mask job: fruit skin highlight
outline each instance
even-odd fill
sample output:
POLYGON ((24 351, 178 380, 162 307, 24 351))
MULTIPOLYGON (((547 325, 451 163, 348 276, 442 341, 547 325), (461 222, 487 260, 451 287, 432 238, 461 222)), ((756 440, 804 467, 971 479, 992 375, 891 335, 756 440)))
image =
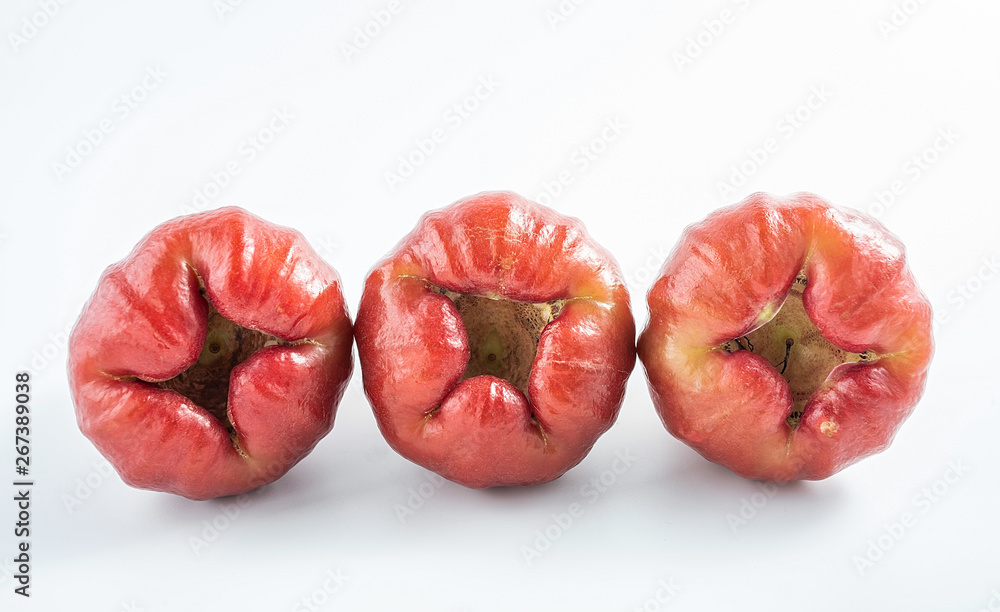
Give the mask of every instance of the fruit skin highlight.
POLYGON ((778 481, 825 478, 862 458, 885 449, 922 394, 933 350, 931 307, 907 267, 903 245, 879 222, 859 212, 835 207, 814 194, 801 193, 782 198, 758 192, 738 204, 717 211, 686 229, 648 294, 649 322, 639 339, 638 348, 655 408, 668 431, 709 459, 751 479, 778 481), (787 295, 789 315, 778 313, 787 295), (768 357, 762 354, 761 344, 770 347, 768 357), (795 316, 795 307, 809 316, 795 316), (822 372, 835 364, 828 377, 822 372))
POLYGON ((368 276, 358 312, 356 335, 365 390, 383 436, 399 454, 453 481, 474 488, 550 482, 580 462, 617 417, 635 360, 635 327, 622 274, 613 257, 589 237, 581 222, 509 192, 486 192, 423 215, 417 226, 368 276))
POLYGON ((238 208, 231 207, 182 217, 164 223, 145 236, 124 260, 107 268, 73 329, 69 346, 69 380, 79 427, 130 486, 173 493, 197 500, 244 493, 276 480, 303 458, 332 429, 335 413, 352 371, 352 326, 337 272, 317 255, 298 232, 271 224, 238 208))

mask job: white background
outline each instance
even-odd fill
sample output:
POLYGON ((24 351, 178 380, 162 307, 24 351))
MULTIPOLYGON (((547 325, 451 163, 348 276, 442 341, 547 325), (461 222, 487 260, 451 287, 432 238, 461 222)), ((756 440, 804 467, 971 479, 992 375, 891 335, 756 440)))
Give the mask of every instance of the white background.
POLYGON ((389 0, 344 3, 247 1, 226 12, 214 1, 51 3, 7 0, 0 11, 0 277, 3 330, 0 473, 13 476, 14 372, 33 370, 32 598, 13 596, 13 488, 0 482, 0 606, 5 610, 306 610, 390 610, 724 610, 975 610, 1000 607, 1000 460, 996 353, 1000 279, 983 261, 997 261, 1000 61, 996 1, 867 1, 563 2, 564 21, 557 0, 480 3, 402 1, 384 27, 372 21, 389 0), (641 368, 634 372, 620 419, 581 465, 551 484, 525 489, 478 491, 429 481, 427 472, 393 453, 379 435, 356 373, 331 435, 283 479, 248 497, 199 503, 125 486, 76 427, 65 375, 65 338, 103 268, 120 259, 152 227, 187 210, 235 204, 277 223, 298 228, 341 274, 353 316, 366 272, 427 211, 492 188, 513 190, 584 220, 594 237, 615 254, 628 277, 639 328, 646 320, 645 290, 684 226, 755 191, 813 191, 838 204, 871 211, 906 243, 912 269, 937 310, 936 352, 925 396, 890 448, 822 482, 797 483, 770 492, 709 463, 664 431, 652 408, 641 368), (385 178, 437 128, 445 137, 400 184, 385 178), (610 481, 618 452, 638 458, 597 495, 591 479, 610 481), (558 536, 532 564, 523 555, 546 530, 558 536), (564 530, 553 519, 576 502, 585 510, 564 530), (254 135, 275 137, 250 160, 245 144, 254 135), (277 111, 291 116, 279 133, 261 134, 277 111), (898 195, 886 206, 875 198, 895 185, 898 195), (914 518, 901 534, 895 526, 907 512, 914 518), (581 147, 601 152, 583 165, 581 147), (475 107, 462 118, 452 106, 475 107))

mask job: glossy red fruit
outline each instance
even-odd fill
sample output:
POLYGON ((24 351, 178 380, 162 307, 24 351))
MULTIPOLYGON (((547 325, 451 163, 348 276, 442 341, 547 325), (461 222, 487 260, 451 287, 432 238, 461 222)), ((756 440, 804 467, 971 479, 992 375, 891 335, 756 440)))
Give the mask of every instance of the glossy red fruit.
POLYGON ((777 481, 825 478, 862 458, 885 449, 922 394, 932 353, 931 308, 906 265, 903 245, 878 222, 858 212, 837 208, 811 193, 784 198, 757 193, 737 205, 719 210, 686 230, 648 295, 650 319, 637 344, 655 406, 668 431, 708 458, 748 478, 777 481))
POLYGON ((69 378, 79 426, 129 485, 201 499, 244 493, 276 480, 305 456, 332 428, 336 408, 352 371, 352 329, 338 274, 310 248, 299 232, 267 223, 237 207, 181 217, 160 225, 142 239, 126 259, 106 269, 69 339, 69 378))
POLYGON ((356 334, 364 382, 378 425, 390 445, 405 457, 469 488, 536 484, 552 480, 581 461, 599 437, 616 419, 635 360, 635 329, 626 288, 614 258, 590 238, 580 222, 508 192, 478 194, 423 217, 416 228, 368 275, 358 313, 356 334))

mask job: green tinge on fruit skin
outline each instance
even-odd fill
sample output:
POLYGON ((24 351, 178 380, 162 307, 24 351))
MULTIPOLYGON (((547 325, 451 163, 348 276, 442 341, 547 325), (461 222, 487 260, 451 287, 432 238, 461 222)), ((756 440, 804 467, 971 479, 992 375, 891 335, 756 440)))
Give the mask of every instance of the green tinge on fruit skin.
POLYGON ((508 352, 498 331, 495 327, 491 327, 489 331, 482 341, 475 357, 478 358, 480 368, 485 371, 495 376, 499 376, 503 371, 508 352))
POLYGON ((836 207, 813 193, 798 193, 783 197, 758 192, 733 205, 716 211, 686 228, 648 293, 649 322, 638 339, 638 353, 646 369, 653 404, 668 431, 707 458, 747 478, 778 481, 824 479, 867 456, 885 449, 922 395, 933 350, 931 306, 907 266, 903 244, 880 223, 861 212, 836 207), (813 322, 802 316, 802 327, 791 333, 781 323, 794 309, 796 297, 786 295, 801 275, 803 294, 815 324, 836 347, 804 351, 813 322), (806 363, 819 370, 812 379, 802 372, 806 363))
POLYGON ((196 364, 198 367, 207 368, 222 366, 228 362, 239 348, 239 344, 237 340, 238 326, 227 320, 212 309, 209 318, 209 325, 205 342, 196 364))

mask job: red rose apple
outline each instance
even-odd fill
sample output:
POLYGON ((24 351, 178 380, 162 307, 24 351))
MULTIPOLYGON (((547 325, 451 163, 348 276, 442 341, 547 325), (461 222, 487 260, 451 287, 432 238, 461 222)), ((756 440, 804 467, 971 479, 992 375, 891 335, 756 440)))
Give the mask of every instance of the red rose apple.
POLYGON ((917 286, 905 262, 903 245, 875 220, 857 212, 836 208, 812 194, 797 194, 784 199, 758 193, 688 228, 648 294, 650 322, 639 338, 638 353, 645 367, 654 405, 668 430, 707 458, 749 478, 777 481, 825 478, 860 459, 885 449, 922 394, 932 350, 930 305, 917 286))
POLYGON ((406 458, 470 488, 535 484, 553 480, 582 460, 600 435, 613 424, 622 402, 626 383, 635 361, 634 324, 627 291, 614 258, 589 237, 580 222, 510 193, 481 193, 423 217, 416 228, 369 274, 360 304, 356 332, 364 384, 380 429, 391 446, 406 458))
POLYGON ((332 427, 335 411, 352 371, 352 328, 337 273, 313 251, 299 233, 266 222, 238 208, 229 208, 178 218, 157 227, 140 242, 126 259, 106 269, 73 330, 69 351, 69 378, 79 426, 129 485, 201 499, 244 493, 277 479, 303 458, 332 427))

